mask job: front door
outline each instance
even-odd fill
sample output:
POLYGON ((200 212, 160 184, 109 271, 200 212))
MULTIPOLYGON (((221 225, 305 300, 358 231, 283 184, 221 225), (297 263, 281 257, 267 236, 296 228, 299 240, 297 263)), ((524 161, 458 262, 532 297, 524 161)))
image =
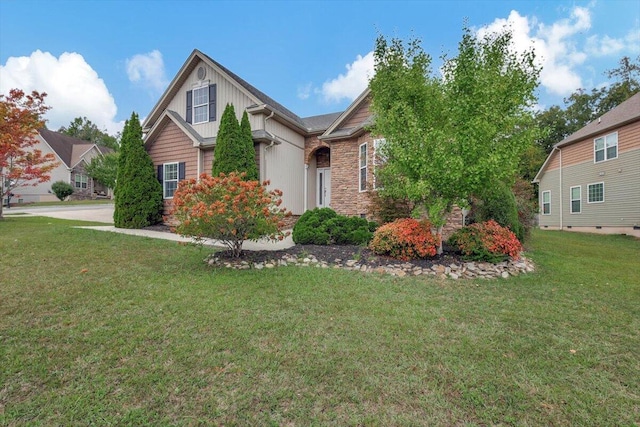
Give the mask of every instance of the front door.
POLYGON ((330 207, 331 191, 331 168, 317 168, 317 198, 316 202, 318 208, 330 207))

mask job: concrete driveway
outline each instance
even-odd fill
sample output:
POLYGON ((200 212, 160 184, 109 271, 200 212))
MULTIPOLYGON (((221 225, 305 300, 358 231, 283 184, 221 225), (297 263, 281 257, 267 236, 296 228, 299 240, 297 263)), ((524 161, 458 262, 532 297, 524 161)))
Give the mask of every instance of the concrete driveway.
POLYGON ((27 214, 37 216, 43 216, 61 219, 90 221, 108 224, 113 224, 114 204, 102 204, 100 205, 84 205, 62 206, 40 207, 32 207, 3 209, 3 215, 9 216, 13 214, 27 214))

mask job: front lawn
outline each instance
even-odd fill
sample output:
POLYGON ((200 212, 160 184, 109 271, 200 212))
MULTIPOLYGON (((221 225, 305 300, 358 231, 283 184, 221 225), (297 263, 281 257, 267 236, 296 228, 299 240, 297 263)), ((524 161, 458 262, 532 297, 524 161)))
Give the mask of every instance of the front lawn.
POLYGON ((619 236, 601 236, 546 231, 534 233, 530 255, 537 264, 537 273, 505 280, 461 281, 394 277, 329 269, 286 267, 259 271, 213 270, 202 262, 208 250, 171 242, 69 227, 75 223, 47 218, 11 217, 0 222, 0 425, 209 425, 633 425, 640 422, 640 240, 619 236))

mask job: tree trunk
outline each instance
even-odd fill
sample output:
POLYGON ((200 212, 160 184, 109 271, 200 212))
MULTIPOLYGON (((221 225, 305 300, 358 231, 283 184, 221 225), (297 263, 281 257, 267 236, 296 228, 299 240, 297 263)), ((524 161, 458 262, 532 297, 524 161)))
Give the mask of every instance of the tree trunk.
POLYGON ((431 227, 431 231, 434 236, 436 236, 437 240, 438 240, 437 255, 442 255, 443 251, 442 236, 443 226, 440 226, 436 227, 431 227))

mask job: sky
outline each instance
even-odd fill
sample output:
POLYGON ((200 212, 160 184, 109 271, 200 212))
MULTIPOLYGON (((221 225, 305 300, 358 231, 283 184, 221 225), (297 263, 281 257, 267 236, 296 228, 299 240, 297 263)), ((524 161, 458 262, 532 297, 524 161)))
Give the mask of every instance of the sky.
POLYGON ((443 53, 454 57, 465 25, 479 36, 508 26, 513 33, 514 51, 534 49, 538 63, 542 68, 537 96, 539 109, 564 104, 563 99, 579 88, 603 87, 609 83, 604 72, 617 67, 622 56, 637 57, 640 53, 640 3, 636 0, 544 1, 269 1, 76 0, 72 1, 0 0, 0 94, 7 94, 13 88, 47 93, 46 103, 52 108, 46 115, 48 128, 55 130, 67 125, 76 117, 86 117, 108 133, 116 134, 134 110, 142 119, 148 115, 193 49, 199 49, 301 117, 343 111, 366 87, 374 69, 373 53, 376 37, 419 38, 425 51, 434 58, 433 67, 436 73, 443 53))

